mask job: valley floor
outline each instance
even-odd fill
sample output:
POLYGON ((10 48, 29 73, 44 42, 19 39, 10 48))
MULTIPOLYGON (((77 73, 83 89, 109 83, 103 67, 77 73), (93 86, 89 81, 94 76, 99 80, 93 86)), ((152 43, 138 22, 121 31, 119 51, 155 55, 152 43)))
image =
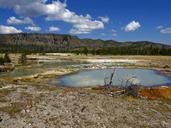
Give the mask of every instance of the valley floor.
MULTIPOLYGON (((158 90, 153 90, 143 91, 144 98, 134 98, 126 96, 114 97, 109 96, 104 90, 88 88, 65 88, 53 86, 45 83, 50 79, 76 70, 71 69, 56 69, 55 68, 56 72, 47 71, 45 70, 44 74, 37 74, 36 76, 21 78, 17 78, 13 79, 9 78, 4 81, 0 82, 0 128, 169 128, 171 125, 171 89, 169 88, 163 91, 162 94, 158 94, 158 90)), ((104 60, 108 59, 109 60, 119 59, 128 60, 130 59, 139 61, 130 65, 126 65, 124 66, 137 67, 141 67, 158 69, 163 73, 171 74, 171 57, 141 56, 87 56, 63 55, 65 54, 57 55, 50 54, 45 56, 31 55, 30 54, 29 58, 36 59, 53 59, 89 60, 93 61, 98 59, 104 60)), ((12 55, 14 62, 16 57, 12 55)))

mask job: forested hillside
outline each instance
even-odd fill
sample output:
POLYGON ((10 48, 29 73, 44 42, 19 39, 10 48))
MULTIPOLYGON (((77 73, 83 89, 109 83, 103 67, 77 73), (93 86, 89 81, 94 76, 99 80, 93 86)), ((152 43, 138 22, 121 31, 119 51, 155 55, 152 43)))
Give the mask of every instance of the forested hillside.
POLYGON ((152 42, 145 41, 129 42, 119 42, 111 40, 103 40, 85 39, 81 39, 75 36, 68 35, 48 34, 31 34, 23 33, 21 34, 6 34, 0 35, 0 52, 3 53, 9 52, 10 53, 22 52, 27 53, 35 53, 56 52, 73 52, 77 54, 81 54, 82 53, 87 54, 89 53, 94 54, 109 55, 107 54, 118 55, 171 55, 171 46, 152 42))

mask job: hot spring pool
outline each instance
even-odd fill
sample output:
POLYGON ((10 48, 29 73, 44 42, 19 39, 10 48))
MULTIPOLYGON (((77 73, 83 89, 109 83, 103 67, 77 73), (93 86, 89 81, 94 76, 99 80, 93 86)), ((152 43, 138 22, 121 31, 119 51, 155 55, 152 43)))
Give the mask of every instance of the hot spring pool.
MULTIPOLYGON (((137 82, 144 86, 158 86, 171 85, 171 76, 167 76, 163 74, 160 74, 160 72, 155 70, 141 69, 135 69, 121 68, 117 68, 115 71, 115 73, 113 79, 113 85, 118 86, 122 86, 126 84, 126 81, 130 78, 135 77, 137 82)), ((93 70, 85 71, 81 71, 75 74, 66 75, 54 80, 53 83, 58 85, 70 87, 88 87, 103 86, 104 84, 104 78, 106 77, 110 77, 110 75, 113 71, 113 69, 101 69, 99 70, 93 70)), ((108 79, 107 81, 109 81, 108 79)))

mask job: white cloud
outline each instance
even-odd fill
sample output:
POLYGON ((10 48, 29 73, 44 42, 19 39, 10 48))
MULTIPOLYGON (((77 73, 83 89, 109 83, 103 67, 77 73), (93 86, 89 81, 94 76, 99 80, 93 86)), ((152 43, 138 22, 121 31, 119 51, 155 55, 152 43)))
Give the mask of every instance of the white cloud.
POLYGON ((5 34, 18 33, 22 33, 22 30, 16 29, 16 28, 12 26, 8 26, 0 25, 0 34, 5 34))
POLYGON ((105 17, 99 16, 101 17, 97 17, 104 23, 109 23, 109 19, 110 21, 109 17, 105 16, 107 17, 105 17))
POLYGON ((161 25, 156 27, 156 28, 160 30, 161 29, 165 27, 161 25))
POLYGON ((69 33, 74 35, 81 34, 88 34, 92 31, 84 29, 78 29, 80 28, 76 29, 78 28, 72 28, 69 32, 69 33))
POLYGON ((21 6, 30 5, 28 4, 36 2, 43 3, 44 3, 48 0, 0 0, 0 6, 6 8, 14 8, 18 5, 21 6))
POLYGON ((164 28, 160 29, 160 32, 163 34, 171 34, 171 27, 166 27, 168 28, 164 28))
POLYGON ((70 31, 70 33, 75 34, 85 34, 89 33, 94 30, 99 29, 103 29, 104 27, 104 23, 101 21, 97 20, 93 20, 91 16, 88 14, 84 16, 82 15, 77 15, 75 12, 71 11, 68 9, 67 8, 66 2, 63 3, 58 0, 56 1, 53 0, 51 3, 46 3, 45 4, 46 0, 10 0, 12 1, 6 0, 0 0, 0 6, 6 7, 13 8, 17 14, 28 17, 45 15, 47 21, 53 20, 62 21, 69 23, 70 23, 74 26, 73 27, 70 31))
POLYGON ((55 32, 60 31, 60 28, 54 26, 50 26, 49 28, 49 32, 55 32))
POLYGON ((37 32, 38 32, 42 29, 40 27, 34 26, 27 26, 29 27, 25 27, 25 29, 30 31, 37 32))
POLYGON ((112 30, 112 36, 117 36, 117 31, 113 29, 112 30))
POLYGON ((124 30, 127 32, 131 32, 137 30, 141 27, 140 23, 135 21, 130 22, 128 25, 125 26, 124 30))
POLYGON ((102 23, 98 21, 88 21, 90 20, 86 21, 88 20, 83 21, 85 20, 81 21, 81 22, 77 24, 77 23, 72 26, 74 27, 70 30, 70 34, 86 34, 91 33, 91 31, 96 29, 100 29, 104 28, 104 27, 103 23, 102 23))
POLYGON ((156 27, 160 32, 160 33, 165 34, 171 34, 171 27, 165 27, 161 25, 156 27))
POLYGON ((67 5, 62 3, 58 1, 57 2, 53 2, 53 3, 46 6, 48 11, 48 15, 46 19, 47 20, 61 20, 65 22, 73 24, 73 28, 70 31, 71 34, 85 34, 89 33, 94 30, 99 29, 103 29, 104 27, 104 26, 103 22, 95 20, 92 20, 92 17, 88 14, 85 16, 81 15, 77 15, 76 13, 71 11, 66 8, 67 6, 67 5))
POLYGON ((16 25, 25 24, 33 24, 33 23, 32 19, 28 17, 21 19, 17 19, 16 17, 12 16, 13 17, 9 17, 7 20, 7 23, 10 24, 18 24, 16 25))

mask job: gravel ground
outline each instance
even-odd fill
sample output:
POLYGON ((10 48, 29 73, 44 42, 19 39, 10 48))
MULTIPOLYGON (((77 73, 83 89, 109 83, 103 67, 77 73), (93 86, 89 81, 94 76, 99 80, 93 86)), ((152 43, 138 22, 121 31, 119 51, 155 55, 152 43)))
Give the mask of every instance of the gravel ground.
POLYGON ((89 89, 74 89, 62 88, 50 87, 45 85, 39 86, 24 85, 16 86, 15 85, 9 88, 0 89, 0 128, 116 128, 147 128, 145 127, 154 128, 170 128, 171 124, 171 101, 157 100, 137 99, 130 97, 112 97, 106 94, 96 92, 89 89))

